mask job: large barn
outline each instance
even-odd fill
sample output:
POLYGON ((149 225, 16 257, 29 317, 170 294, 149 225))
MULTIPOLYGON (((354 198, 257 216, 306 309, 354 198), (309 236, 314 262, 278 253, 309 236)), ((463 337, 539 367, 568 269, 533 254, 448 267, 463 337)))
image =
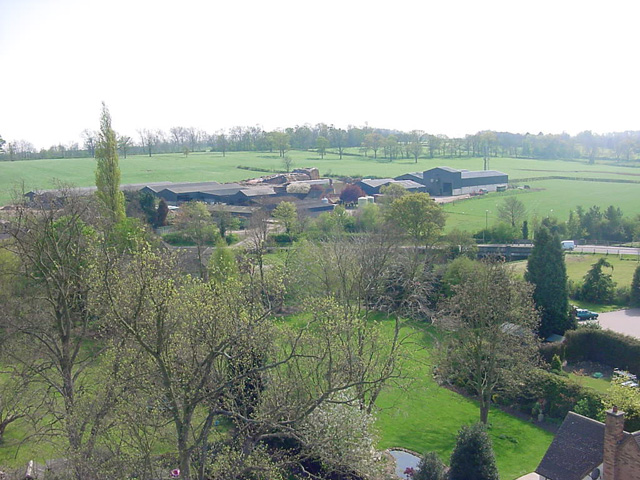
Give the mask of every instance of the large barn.
POLYGON ((492 170, 480 171, 458 170, 448 167, 438 167, 427 171, 411 173, 396 177, 397 180, 411 180, 420 183, 425 186, 428 193, 433 196, 454 196, 479 192, 480 190, 495 191, 501 186, 506 186, 508 182, 508 175, 502 172, 492 170))

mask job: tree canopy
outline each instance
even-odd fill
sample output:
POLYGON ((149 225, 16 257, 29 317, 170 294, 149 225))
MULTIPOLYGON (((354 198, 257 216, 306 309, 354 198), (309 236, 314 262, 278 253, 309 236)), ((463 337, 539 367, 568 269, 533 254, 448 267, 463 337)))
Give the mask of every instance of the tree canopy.
POLYGON ((446 219, 445 214, 441 207, 426 193, 412 193, 397 198, 392 202, 387 211, 387 217, 389 221, 399 227, 414 241, 416 245, 427 246, 431 245, 436 241, 444 227, 446 219))

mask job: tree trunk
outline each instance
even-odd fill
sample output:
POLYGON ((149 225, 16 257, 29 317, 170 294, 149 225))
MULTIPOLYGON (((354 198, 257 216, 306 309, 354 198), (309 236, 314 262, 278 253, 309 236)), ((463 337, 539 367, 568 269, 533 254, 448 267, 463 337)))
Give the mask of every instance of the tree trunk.
POLYGON ((488 394, 483 393, 479 396, 480 406, 480 420, 485 426, 488 422, 488 418, 490 406, 490 398, 488 394))

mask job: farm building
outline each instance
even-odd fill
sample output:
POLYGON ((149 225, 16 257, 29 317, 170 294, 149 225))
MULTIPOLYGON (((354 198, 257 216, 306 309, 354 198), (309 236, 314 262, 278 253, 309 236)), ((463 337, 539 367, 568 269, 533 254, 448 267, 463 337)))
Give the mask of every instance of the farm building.
POLYGON ((492 170, 480 171, 458 170, 448 167, 438 167, 433 169, 422 172, 410 173, 395 178, 398 180, 407 180, 421 183, 429 194, 433 196, 451 196, 467 194, 478 192, 481 190, 492 191, 496 191, 499 187, 508 185, 508 175, 502 172, 492 170))
POLYGON ((374 195, 379 194, 382 187, 391 184, 397 184, 403 187, 411 193, 418 192, 422 192, 426 191, 424 185, 411 180, 401 180, 389 178, 383 179, 363 179, 355 184, 362 189, 367 195, 374 195))

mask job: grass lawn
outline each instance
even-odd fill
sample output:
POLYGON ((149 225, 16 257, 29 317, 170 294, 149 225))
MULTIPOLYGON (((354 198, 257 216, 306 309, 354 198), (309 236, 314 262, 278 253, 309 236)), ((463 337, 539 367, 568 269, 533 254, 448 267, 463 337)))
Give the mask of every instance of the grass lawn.
POLYGON ((569 377, 576 382, 582 386, 585 387, 591 388, 603 394, 606 394, 610 386, 610 378, 594 378, 588 375, 580 375, 573 373, 569 373, 569 377))
POLYGON ((636 256, 626 256, 595 254, 586 254, 572 253, 566 255, 567 275, 574 281, 582 281, 589 269, 601 258, 605 258, 613 267, 613 269, 605 268, 603 271, 612 275, 613 280, 616 282, 618 287, 626 286, 630 286, 632 281, 635 270, 639 264, 636 256))
MULTIPOLYGON (((612 264, 613 269, 605 269, 606 272, 611 274, 618 287, 630 286, 632 281, 635 270, 639 264, 638 258, 634 256, 624 255, 620 256, 616 255, 594 254, 568 253, 564 256, 567 269, 567 275, 570 280, 574 282, 582 282, 589 269, 601 258, 606 258, 607 261, 612 264)), ((526 260, 511 262, 510 263, 515 272, 524 275, 527 264, 526 260)), ((586 306, 583 308, 590 308, 586 306)))
MULTIPOLYGON (((388 388, 381 396, 378 403, 380 410, 377 423, 381 436, 379 447, 404 447, 422 454, 428 451, 436 451, 446 464, 455 445, 457 433, 462 426, 479 421, 479 408, 476 402, 437 385, 431 375, 432 367, 429 353, 433 345, 430 335, 435 331, 429 327, 418 326, 406 330, 415 332, 415 341, 407 367, 407 374, 414 380, 408 389, 388 388)), ((489 415, 490 426, 489 433, 492 439, 501 479, 510 480, 535 470, 553 438, 551 434, 527 422, 494 409, 489 415)))

